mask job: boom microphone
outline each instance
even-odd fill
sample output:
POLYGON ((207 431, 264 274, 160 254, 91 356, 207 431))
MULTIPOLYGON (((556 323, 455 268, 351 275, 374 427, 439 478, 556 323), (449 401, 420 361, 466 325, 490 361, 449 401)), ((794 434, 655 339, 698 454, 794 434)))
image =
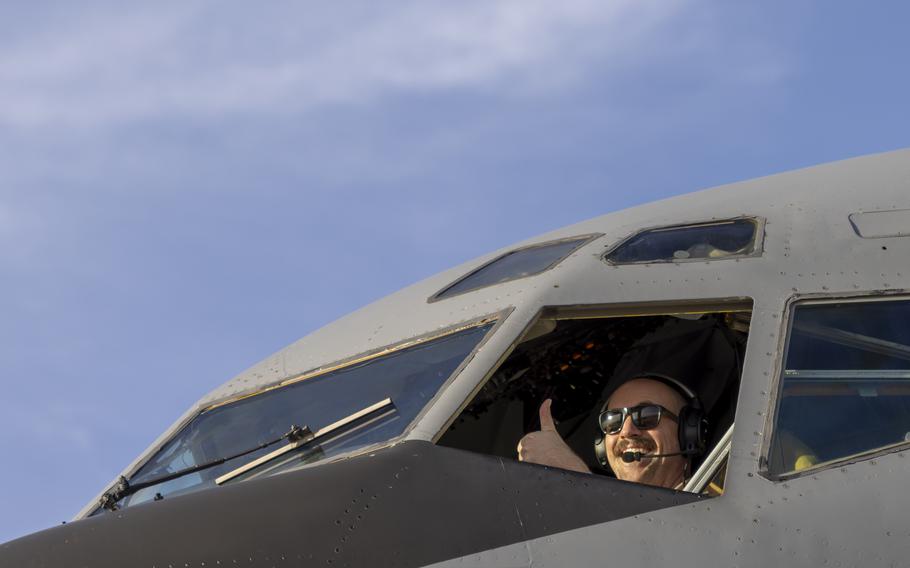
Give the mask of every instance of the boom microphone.
POLYGON ((651 459, 665 457, 670 457, 680 455, 689 455, 693 452, 685 452, 687 451, 662 454, 653 454, 643 453, 639 451, 624 451, 621 455, 622 462, 631 463, 635 461, 640 461, 644 459, 651 459))

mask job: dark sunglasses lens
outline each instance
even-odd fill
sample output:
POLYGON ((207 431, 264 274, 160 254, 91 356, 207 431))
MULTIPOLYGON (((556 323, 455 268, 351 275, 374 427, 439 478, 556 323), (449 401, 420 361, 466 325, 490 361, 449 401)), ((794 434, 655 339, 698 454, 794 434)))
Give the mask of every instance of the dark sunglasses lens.
POLYGON ((623 421, 623 414, 622 410, 607 410, 600 415, 600 425, 603 432, 609 434, 613 434, 617 433, 622 429, 623 421))
POLYGON ((639 408, 637 416, 636 425, 639 428, 645 430, 652 429, 658 426, 661 415, 661 410, 659 406, 653 405, 647 405, 639 408))

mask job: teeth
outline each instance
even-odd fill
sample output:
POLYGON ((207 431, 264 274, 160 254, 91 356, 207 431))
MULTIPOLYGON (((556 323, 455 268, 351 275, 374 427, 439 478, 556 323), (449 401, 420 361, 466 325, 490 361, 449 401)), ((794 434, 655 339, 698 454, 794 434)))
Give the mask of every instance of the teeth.
POLYGON ((630 452, 638 452, 642 454, 645 454, 651 452, 651 450, 645 448, 639 447, 627 447, 621 451, 621 453, 630 452))

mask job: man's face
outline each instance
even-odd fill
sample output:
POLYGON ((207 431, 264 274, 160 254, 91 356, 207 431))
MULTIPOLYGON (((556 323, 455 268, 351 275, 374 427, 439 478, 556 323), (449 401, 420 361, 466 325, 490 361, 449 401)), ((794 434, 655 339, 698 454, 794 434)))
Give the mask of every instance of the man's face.
MULTIPOLYGON (((643 454, 661 454, 679 452, 678 427, 676 422, 664 415, 656 428, 648 430, 639 430, 632 422, 631 416, 626 418, 619 433, 605 436, 605 445, 608 461, 613 471, 619 479, 652 485, 667 487, 672 487, 682 480, 687 459, 683 456, 676 456, 643 460, 625 463, 621 457, 624 451, 637 451, 643 454)), ((649 403, 661 405, 678 415, 685 402, 681 395, 672 388, 658 381, 642 378, 628 381, 616 390, 610 398, 608 408, 612 409, 636 406, 649 403)))

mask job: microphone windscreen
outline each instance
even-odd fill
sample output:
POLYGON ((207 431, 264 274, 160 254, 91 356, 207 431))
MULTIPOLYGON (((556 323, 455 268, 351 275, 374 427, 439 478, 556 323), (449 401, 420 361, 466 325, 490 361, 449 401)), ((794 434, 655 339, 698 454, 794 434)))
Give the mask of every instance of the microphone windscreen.
POLYGON ((624 463, 630 463, 636 461, 640 461, 641 457, 641 453, 639 452, 627 451, 622 453, 621 457, 624 463))

